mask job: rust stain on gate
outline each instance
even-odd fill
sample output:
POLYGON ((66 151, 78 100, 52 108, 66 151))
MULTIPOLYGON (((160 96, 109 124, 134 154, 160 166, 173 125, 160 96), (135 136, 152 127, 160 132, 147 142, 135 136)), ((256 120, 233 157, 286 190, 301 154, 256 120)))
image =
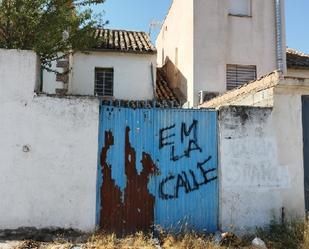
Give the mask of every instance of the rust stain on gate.
POLYGON ((217 115, 216 111, 150 108, 127 108, 110 106, 102 104, 100 108, 98 177, 97 183, 96 220, 102 230, 120 235, 130 234, 139 231, 149 231, 155 224, 171 232, 178 232, 185 228, 199 232, 215 232, 218 228, 218 209, 219 198, 218 191, 217 128, 217 115))
POLYGON ((151 175, 156 174, 158 170, 151 157, 148 153, 143 152, 141 162, 143 169, 139 175, 136 168, 136 150, 131 146, 130 139, 130 128, 126 126, 125 135, 125 162, 126 186, 123 193, 112 177, 112 167, 107 162, 107 154, 108 152, 114 144, 114 137, 111 131, 105 131, 105 141, 101 153, 101 168, 103 176, 103 182, 100 193, 102 206, 101 207, 101 214, 100 227, 105 231, 117 233, 130 233, 142 230, 149 230, 154 223, 154 211, 155 197, 149 193, 147 186, 151 175))

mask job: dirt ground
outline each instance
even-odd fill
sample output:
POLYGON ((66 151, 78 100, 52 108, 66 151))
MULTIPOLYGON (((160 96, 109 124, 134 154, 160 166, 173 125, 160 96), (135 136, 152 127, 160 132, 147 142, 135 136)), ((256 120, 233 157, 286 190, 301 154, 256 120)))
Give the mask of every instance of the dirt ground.
POLYGON ((309 249, 309 223, 301 221, 300 222, 278 223, 274 222, 265 228, 256 230, 255 234, 245 236, 241 238, 231 233, 220 233, 218 232, 214 235, 200 235, 193 233, 185 233, 175 236, 162 231, 155 236, 141 233, 118 239, 116 235, 106 234, 86 234, 72 230, 61 230, 57 229, 47 230, 37 230, 34 228, 23 228, 15 230, 0 230, 0 249, 140 249, 233 249, 309 249), (252 241, 256 236, 265 242, 266 247, 256 247, 252 246, 252 241))

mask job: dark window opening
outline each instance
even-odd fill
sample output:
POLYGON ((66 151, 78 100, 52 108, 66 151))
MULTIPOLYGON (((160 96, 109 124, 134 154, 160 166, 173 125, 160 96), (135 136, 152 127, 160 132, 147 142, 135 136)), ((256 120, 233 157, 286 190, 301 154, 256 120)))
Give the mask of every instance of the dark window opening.
POLYGON ((114 94, 114 69, 112 68, 96 68, 95 71, 95 87, 94 92, 95 96, 104 97, 112 97, 114 94))
POLYGON ((257 71, 256 66, 252 65, 227 65, 227 90, 230 90, 236 88, 245 84, 249 82, 253 81, 257 79, 257 71))
POLYGON ((229 0, 229 15, 240 16, 242 16, 251 17, 252 13, 252 5, 251 0, 229 0))

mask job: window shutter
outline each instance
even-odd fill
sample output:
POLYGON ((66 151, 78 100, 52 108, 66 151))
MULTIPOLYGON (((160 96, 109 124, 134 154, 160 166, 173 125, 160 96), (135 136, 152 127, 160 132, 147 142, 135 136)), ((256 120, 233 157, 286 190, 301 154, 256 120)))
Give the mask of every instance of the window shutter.
POLYGON ((252 81, 256 80, 257 76, 256 70, 256 66, 236 65, 227 65, 227 90, 230 90, 245 84, 251 81, 252 81))
POLYGON ((251 16, 251 0, 229 0, 229 13, 230 15, 245 16, 251 16))
POLYGON ((112 97, 114 93, 113 94, 114 76, 114 72, 113 68, 96 68, 95 71, 95 94, 96 96, 105 97, 112 97))

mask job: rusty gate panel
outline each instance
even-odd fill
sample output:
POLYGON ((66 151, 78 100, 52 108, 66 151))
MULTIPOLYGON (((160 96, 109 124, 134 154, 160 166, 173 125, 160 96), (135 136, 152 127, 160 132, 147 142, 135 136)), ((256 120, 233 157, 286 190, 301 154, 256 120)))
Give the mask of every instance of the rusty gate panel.
POLYGON ((218 212, 217 142, 217 116, 216 111, 175 109, 134 109, 101 105, 100 114, 97 207, 97 222, 101 229, 109 232, 122 233, 131 233, 141 230, 146 231, 157 225, 169 230, 190 229, 209 232, 217 230, 218 212))

